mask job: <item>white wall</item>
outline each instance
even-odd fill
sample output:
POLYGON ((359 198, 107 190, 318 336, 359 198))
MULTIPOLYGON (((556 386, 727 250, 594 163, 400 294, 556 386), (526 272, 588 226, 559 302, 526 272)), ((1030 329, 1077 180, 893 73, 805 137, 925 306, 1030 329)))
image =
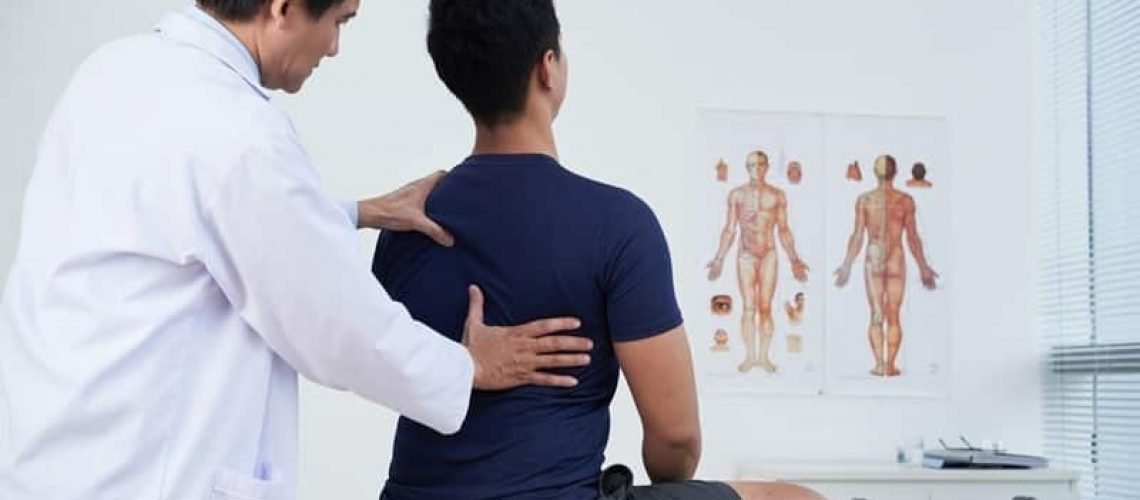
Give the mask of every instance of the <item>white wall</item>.
MULTIPOLYGON (((1039 394, 1031 306, 1032 284, 1029 258, 1032 0, 879 0, 847 1, 733 0, 672 1, 654 0, 563 0, 559 5, 572 72, 571 92, 558 127, 563 162, 583 174, 631 188, 655 207, 669 235, 678 267, 705 260, 706 244, 690 244, 684 169, 705 167, 688 165, 697 107, 894 115, 945 116, 950 123, 955 193, 953 268, 955 332, 950 397, 937 400, 704 397, 702 405, 706 449, 701 474, 719 479, 732 476, 736 461, 748 459, 891 459, 895 442, 907 435, 1000 439, 1019 450, 1040 451, 1039 394)), ((380 193, 435 168, 448 168, 469 151, 471 130, 464 113, 436 80, 423 46, 426 1, 364 1, 362 16, 345 31, 341 58, 323 65, 303 96, 279 99, 290 111, 332 191, 348 197, 380 193)), ((7 270, 18 233, 19 199, 34 157, 34 145, 53 102, 81 57, 109 37, 148 28, 163 9, 187 3, 180 0, 124 0, 97 2, 4 0, 0 5, 0 52, 10 56, 0 79, 0 269, 7 270)), ((301 498, 373 498, 385 474, 394 417, 353 397, 306 385, 304 389, 301 498)), ((639 424, 627 393, 621 392, 616 404, 610 460, 639 464, 639 424)), ((701 306, 701 297, 686 295, 687 285, 700 275, 677 271, 683 304, 701 306)), ((361 249, 369 251, 373 236, 364 236, 361 249)))

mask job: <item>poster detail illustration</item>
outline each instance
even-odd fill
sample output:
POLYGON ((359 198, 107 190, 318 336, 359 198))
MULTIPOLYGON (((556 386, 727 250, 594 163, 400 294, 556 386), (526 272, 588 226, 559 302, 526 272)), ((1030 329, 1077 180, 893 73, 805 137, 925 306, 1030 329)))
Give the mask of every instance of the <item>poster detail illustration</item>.
POLYGON ((723 393, 788 394, 827 394, 868 396, 931 397, 945 394, 951 321, 945 266, 949 264, 950 220, 946 124, 940 119, 705 111, 700 117, 700 181, 702 196, 695 197, 693 210, 704 261, 689 267, 699 276, 707 313, 691 323, 702 390, 723 393))

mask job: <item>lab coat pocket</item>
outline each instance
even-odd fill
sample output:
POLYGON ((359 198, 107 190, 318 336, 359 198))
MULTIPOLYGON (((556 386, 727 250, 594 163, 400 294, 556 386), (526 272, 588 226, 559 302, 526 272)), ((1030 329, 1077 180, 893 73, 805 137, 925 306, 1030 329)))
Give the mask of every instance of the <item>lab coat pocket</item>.
POLYGON ((279 497, 273 493, 278 489, 279 480, 269 479, 259 479, 246 475, 227 470, 222 470, 217 474, 210 500, 275 500, 279 497))

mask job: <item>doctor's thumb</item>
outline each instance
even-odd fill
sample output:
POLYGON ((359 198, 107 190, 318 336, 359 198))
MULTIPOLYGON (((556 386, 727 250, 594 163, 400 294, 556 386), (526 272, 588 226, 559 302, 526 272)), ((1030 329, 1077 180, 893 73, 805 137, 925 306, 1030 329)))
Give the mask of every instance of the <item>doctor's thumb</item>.
POLYGON ((428 218, 424 217, 423 221, 419 225, 418 230, 429 237, 437 243, 445 247, 452 247, 455 243, 453 236, 444 229, 444 228, 428 218))
POLYGON ((484 304, 484 297, 479 287, 475 285, 470 285, 468 289, 469 299, 469 309, 466 321, 466 325, 468 330, 473 326, 484 326, 483 322, 484 304))

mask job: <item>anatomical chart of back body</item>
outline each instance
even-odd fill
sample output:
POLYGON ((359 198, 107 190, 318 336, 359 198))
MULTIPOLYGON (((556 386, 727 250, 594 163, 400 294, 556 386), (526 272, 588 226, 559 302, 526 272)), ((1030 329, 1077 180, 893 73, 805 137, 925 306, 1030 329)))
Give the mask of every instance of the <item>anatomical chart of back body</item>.
POLYGON ((688 321, 702 391, 715 393, 810 394, 898 397, 936 397, 945 395, 952 324, 949 289, 951 230, 947 126, 942 119, 725 111, 701 112, 699 157, 692 178, 700 193, 691 200, 700 261, 689 263, 684 281, 697 285, 699 304, 688 304, 687 310, 702 312, 688 321))

